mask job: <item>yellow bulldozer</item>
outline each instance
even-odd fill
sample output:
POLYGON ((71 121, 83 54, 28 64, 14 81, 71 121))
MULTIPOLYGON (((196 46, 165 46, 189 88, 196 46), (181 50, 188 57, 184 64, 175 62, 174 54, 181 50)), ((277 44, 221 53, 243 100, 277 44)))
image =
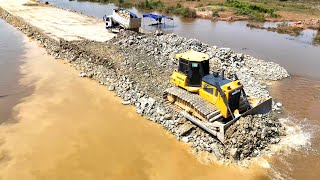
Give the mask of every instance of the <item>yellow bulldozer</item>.
POLYGON ((225 130, 242 116, 253 114, 263 114, 269 112, 272 108, 272 98, 258 98, 248 97, 245 92, 241 83, 235 74, 232 79, 225 78, 224 69, 219 73, 216 71, 210 74, 209 57, 207 54, 198 52, 193 50, 188 51, 176 55, 176 59, 179 61, 178 69, 174 70, 170 78, 170 81, 174 86, 165 90, 163 96, 166 101, 179 107, 184 117, 210 134, 218 138, 223 143, 225 139, 225 130))

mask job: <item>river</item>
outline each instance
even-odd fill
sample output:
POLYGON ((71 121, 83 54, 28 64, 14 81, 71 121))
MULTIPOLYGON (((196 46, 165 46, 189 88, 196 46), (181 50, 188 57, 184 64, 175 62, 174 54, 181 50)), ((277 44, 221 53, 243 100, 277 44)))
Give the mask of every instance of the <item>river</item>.
MULTIPOLYGON (((15 54, 13 59, 26 58, 22 84, 33 84, 35 90, 31 96, 27 96, 24 101, 15 107, 16 118, 20 122, 11 127, 1 127, 2 136, 6 140, 4 144, 5 150, 3 154, 9 153, 12 160, 5 163, 6 167, 2 172, 4 179, 26 179, 30 178, 55 179, 128 179, 177 179, 208 179, 213 178, 224 179, 318 179, 320 172, 316 171, 320 166, 320 158, 318 150, 320 149, 319 119, 320 97, 320 73, 318 72, 320 53, 319 47, 311 45, 313 32, 296 37, 247 28, 244 22, 214 22, 199 19, 193 20, 175 17, 174 24, 166 28, 165 32, 173 32, 186 37, 196 38, 209 44, 229 47, 237 51, 279 63, 287 68, 292 77, 276 83, 271 90, 272 95, 283 103, 286 113, 290 120, 302 127, 304 133, 296 138, 297 148, 300 144, 307 144, 306 146, 281 152, 268 160, 270 168, 265 169, 255 165, 249 169, 215 164, 202 164, 195 157, 189 153, 190 149, 165 132, 158 126, 148 122, 135 114, 132 108, 120 106, 120 100, 113 97, 112 93, 105 92, 105 88, 90 80, 77 78, 77 72, 62 63, 50 62, 51 57, 45 56, 34 44, 27 47, 29 55, 25 55, 25 48, 15 54), (35 60, 44 59, 42 64, 35 60), (16 169, 24 170, 16 174, 16 169), (308 143, 300 143, 300 141, 308 141, 308 143)), ((114 6, 95 3, 60 0, 62 1, 48 1, 55 5, 76 10, 89 15, 100 17, 109 13, 114 6)), ((22 45, 21 35, 14 38, 22 45)), ((8 32, 13 32, 12 28, 6 26, 8 32)), ((4 41, 4 36, 0 36, 0 42, 4 41)), ((19 34, 15 30, 13 34, 19 34)))

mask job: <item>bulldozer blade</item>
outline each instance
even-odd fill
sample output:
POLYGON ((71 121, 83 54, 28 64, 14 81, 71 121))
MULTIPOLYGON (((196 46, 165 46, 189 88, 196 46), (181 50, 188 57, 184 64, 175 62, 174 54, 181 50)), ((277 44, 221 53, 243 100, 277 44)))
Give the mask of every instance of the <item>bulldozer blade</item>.
POLYGON ((183 116, 194 124, 208 133, 216 137, 223 143, 224 143, 225 139, 225 131, 228 127, 234 123, 242 117, 247 115, 262 114, 268 113, 272 108, 272 98, 269 98, 263 102, 236 117, 230 121, 224 124, 225 123, 217 122, 213 122, 213 125, 219 129, 214 130, 208 127, 201 121, 198 118, 194 117, 187 112, 186 111, 182 111, 180 112, 183 116))
POLYGON ((244 116, 248 115, 261 114, 265 114, 271 111, 272 109, 272 98, 270 98, 266 100, 254 107, 253 107, 247 111, 241 114, 237 117, 225 124, 224 128, 226 129, 227 128, 239 119, 244 116))

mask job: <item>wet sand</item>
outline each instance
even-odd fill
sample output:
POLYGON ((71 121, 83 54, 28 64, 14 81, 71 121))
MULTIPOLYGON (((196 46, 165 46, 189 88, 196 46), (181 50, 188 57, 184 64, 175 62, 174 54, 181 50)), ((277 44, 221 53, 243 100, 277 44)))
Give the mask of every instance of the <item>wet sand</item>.
POLYGON ((4 179, 16 180, 27 179, 147 179, 208 179, 212 178, 241 179, 268 179, 266 170, 255 166, 248 169, 225 165, 201 163, 190 151, 191 149, 184 144, 177 141, 174 136, 170 135, 158 125, 148 121, 135 113, 134 108, 121 105, 119 98, 114 97, 113 93, 107 91, 105 86, 101 86, 95 81, 78 77, 79 73, 62 61, 58 61, 47 55, 43 49, 39 49, 35 43, 27 43, 27 53, 22 68, 23 78, 20 83, 34 85, 34 92, 14 108, 18 123, 0 126, 1 151, 0 176, 4 179))

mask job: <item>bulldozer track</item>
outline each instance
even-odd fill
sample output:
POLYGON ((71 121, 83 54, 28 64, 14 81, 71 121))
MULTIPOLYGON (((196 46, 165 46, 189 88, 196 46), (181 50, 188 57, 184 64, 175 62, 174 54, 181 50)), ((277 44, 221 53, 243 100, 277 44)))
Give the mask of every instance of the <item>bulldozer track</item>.
POLYGON ((203 99, 197 94, 194 94, 188 91, 178 87, 172 87, 164 90, 163 96, 166 106, 171 106, 173 110, 181 113, 185 118, 205 131, 218 139, 224 144, 225 138, 225 131, 228 127, 244 116, 251 114, 267 113, 271 110, 272 102, 271 98, 267 99, 263 102, 253 107, 250 104, 250 109, 248 109, 249 102, 245 98, 240 98, 239 108, 242 113, 232 119, 226 121, 222 116, 220 112, 215 106, 203 99))
POLYGON ((173 96, 175 101, 174 103, 178 105, 181 108, 187 111, 193 111, 192 115, 193 114, 202 120, 209 120, 220 115, 220 111, 214 106, 200 97, 199 95, 189 92, 178 87, 173 87, 166 89, 164 92, 163 98, 168 102, 168 96, 173 96))

